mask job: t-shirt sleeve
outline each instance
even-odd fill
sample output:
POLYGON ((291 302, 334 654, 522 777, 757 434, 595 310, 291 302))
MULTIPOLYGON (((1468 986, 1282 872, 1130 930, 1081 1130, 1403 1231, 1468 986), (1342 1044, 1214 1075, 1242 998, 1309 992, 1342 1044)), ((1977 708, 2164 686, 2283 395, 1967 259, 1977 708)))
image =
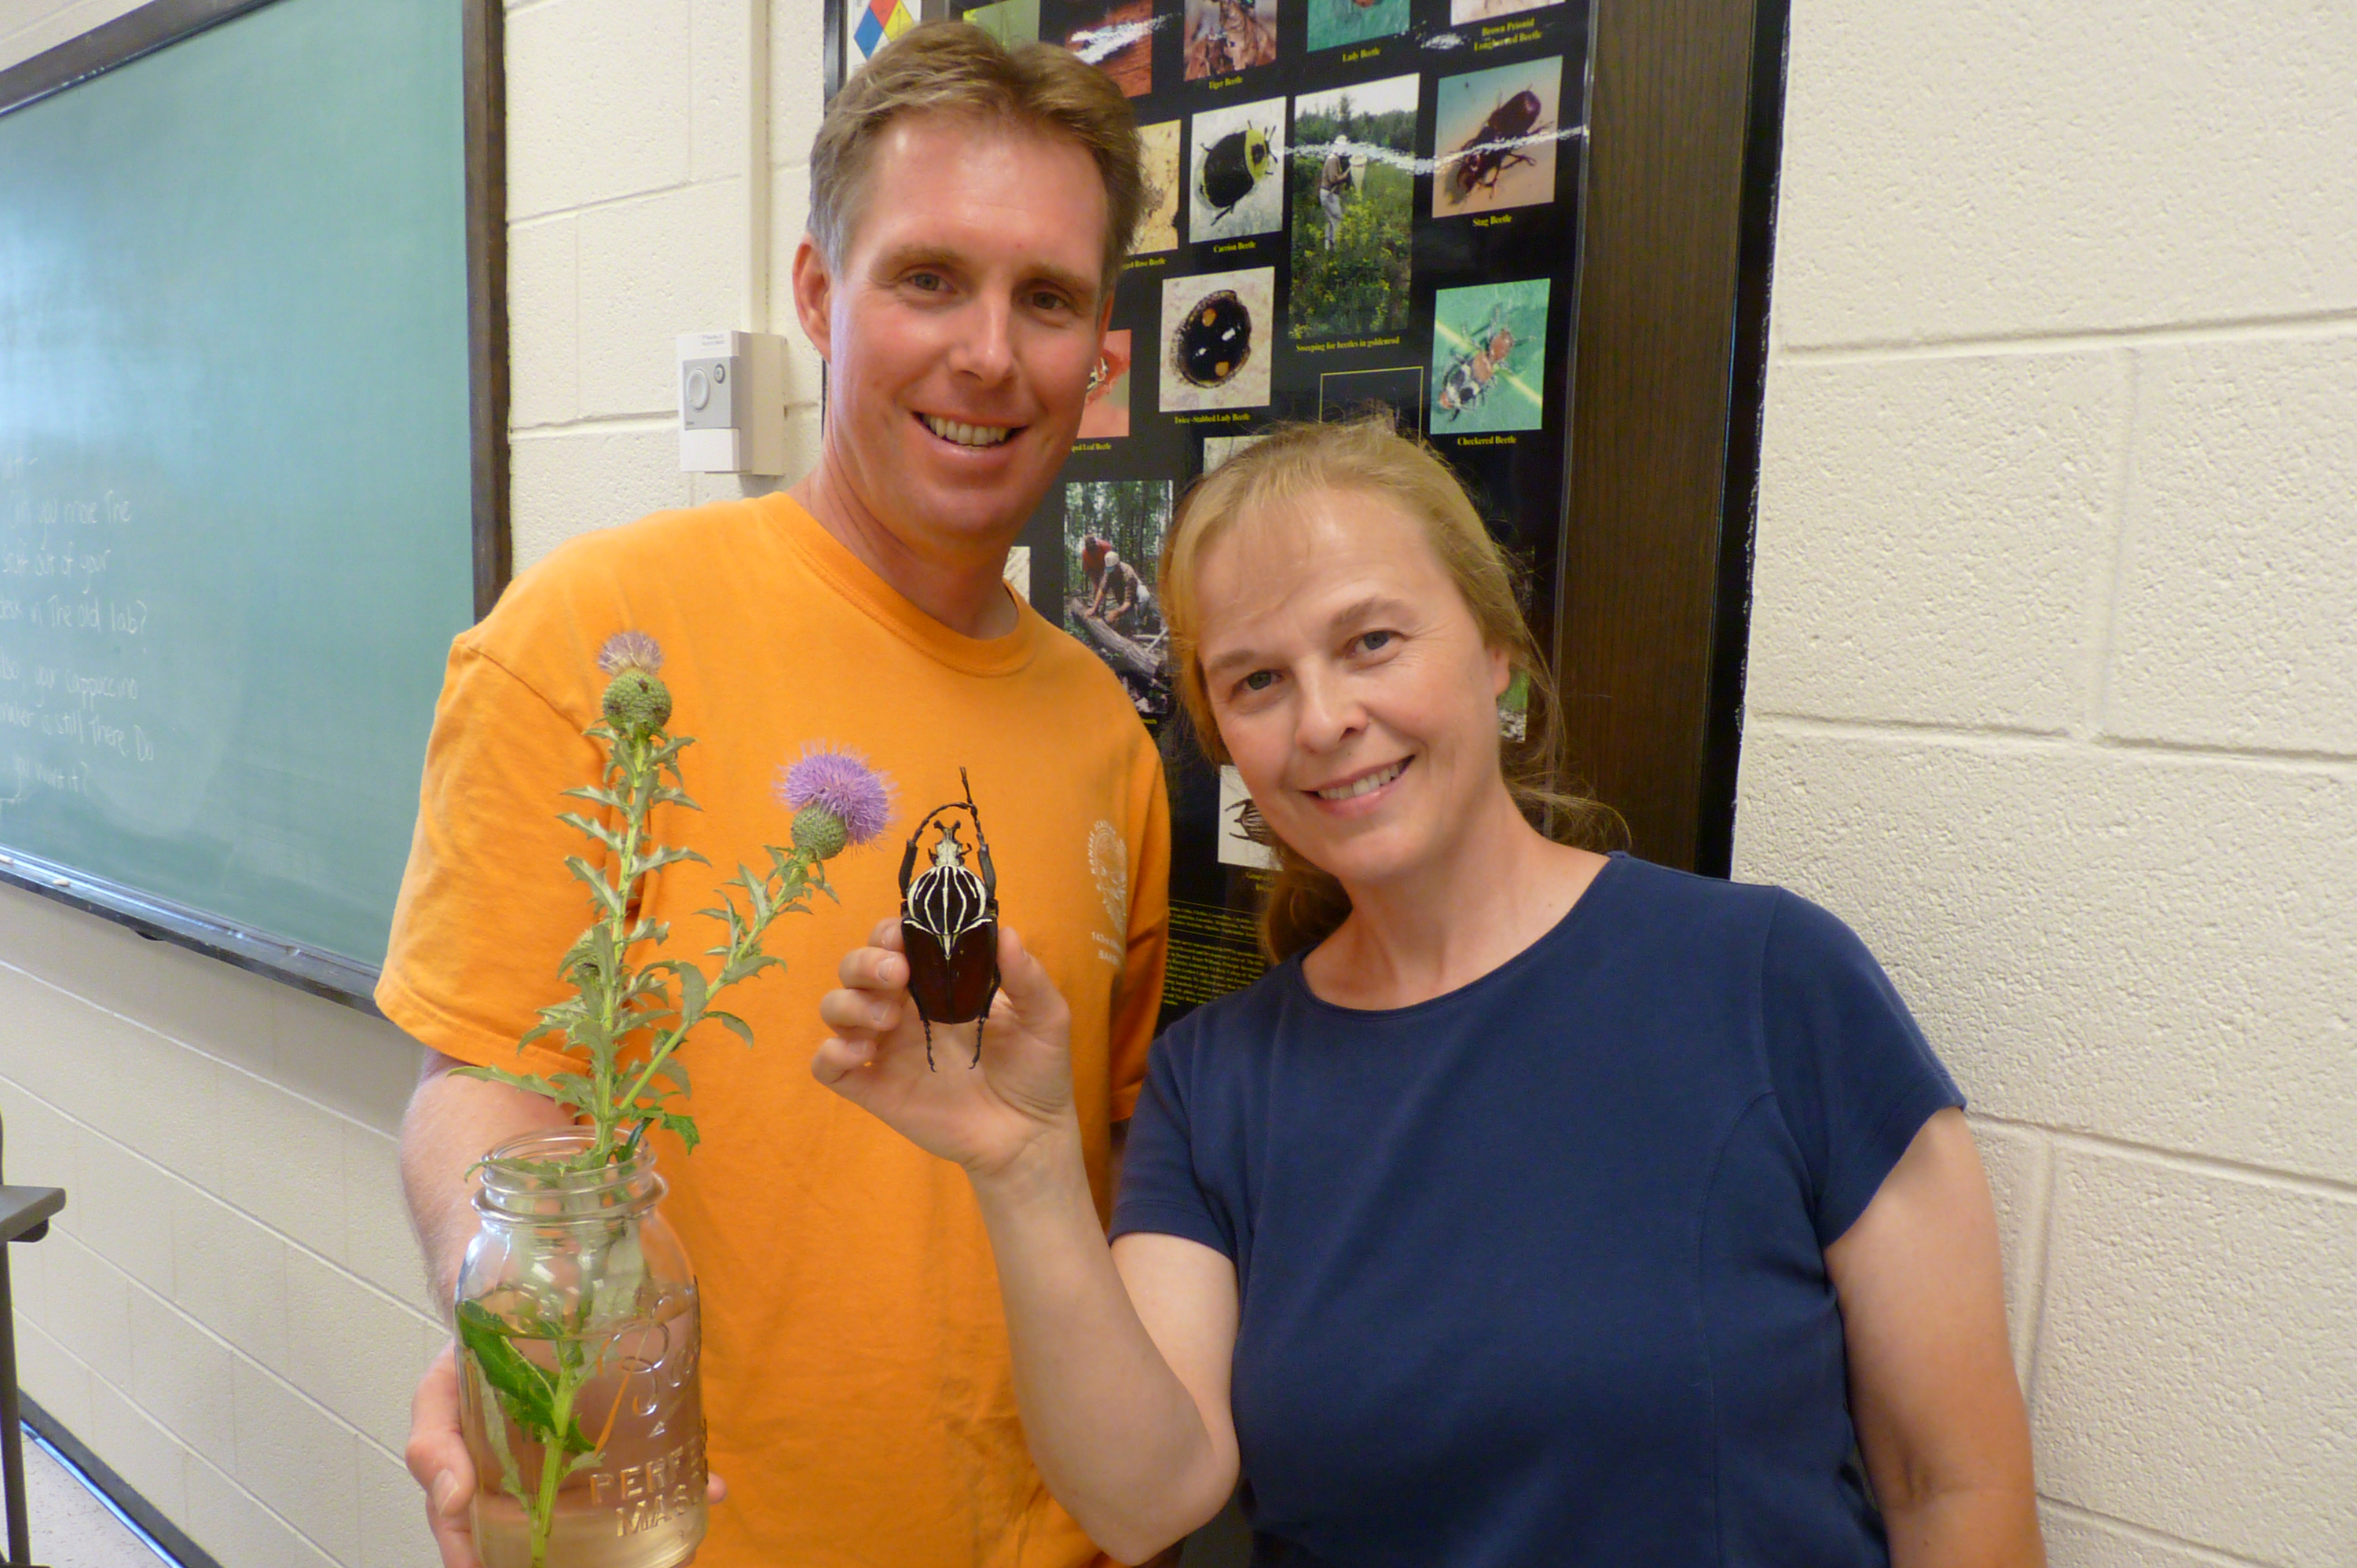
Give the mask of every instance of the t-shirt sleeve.
POLYGON ((418 816, 376 1000, 388 1017, 423 1044, 462 1061, 544 1073, 565 1069, 566 1058, 544 1046, 517 1047, 519 1037, 538 1022, 537 1010, 561 995, 560 960, 590 918, 586 892, 565 870, 565 858, 584 850, 578 834, 558 821, 565 787, 598 777, 602 757, 579 727, 509 670, 463 639, 453 648, 427 749, 418 816))
POLYGON ((1110 1119, 1116 1122, 1132 1119, 1146 1073, 1150 1045, 1158 1018, 1168 956, 1168 886, 1170 835, 1168 794, 1160 757, 1150 743, 1141 740, 1133 791, 1134 859, 1136 870, 1131 895, 1125 961, 1108 1039, 1110 1119))
POLYGON ((1938 1111, 1964 1101, 1882 968, 1859 939, 1838 918, 1798 896, 1780 892, 1765 947, 1762 991, 1763 1027, 1770 1076, 1784 1120, 1807 1165, 1813 1190, 1813 1215, 1820 1246, 1832 1244, 1857 1220, 1926 1121, 1938 1111))
POLYGON ((1189 1055, 1181 1037, 1193 1032, 1184 1020, 1153 1049, 1145 1083, 1132 1118, 1110 1238, 1134 1232, 1177 1235, 1211 1248, 1234 1261, 1238 1246, 1232 1219, 1204 1189, 1198 1176, 1192 1130, 1183 1082, 1182 1059, 1189 1055))

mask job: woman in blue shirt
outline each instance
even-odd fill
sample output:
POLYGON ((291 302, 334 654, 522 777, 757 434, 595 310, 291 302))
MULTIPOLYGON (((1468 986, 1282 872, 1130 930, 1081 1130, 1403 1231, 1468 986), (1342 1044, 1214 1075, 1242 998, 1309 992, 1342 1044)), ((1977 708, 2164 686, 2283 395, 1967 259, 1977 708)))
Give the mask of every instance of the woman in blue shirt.
POLYGON ((964 1165, 994 1241, 1027 1436, 1049 1487, 1099 1542, 1125 1562, 1146 1559, 1212 1516, 1242 1479, 1259 1564, 1420 1568, 1583 1563, 1933 1568, 2040 1563, 2026 1422, 2007 1349, 1994 1213, 1955 1090, 1876 962, 1840 921, 1792 894, 1697 878, 1548 838, 1539 822, 1577 838, 1595 809, 1557 792, 1546 679, 1500 553, 1447 467, 1428 452, 1375 424, 1282 430, 1197 485, 1172 525, 1161 590, 1183 694, 1209 750, 1237 767, 1277 841, 1281 865, 1264 928, 1275 964, 1255 986, 1195 1012, 1159 1039, 1135 1120, 1109 1247, 1079 1156, 1060 1001, 1012 933, 1001 938, 1006 986, 977 1072, 927 1071, 891 921, 845 963, 816 1075, 924 1147, 964 1165), (1519 672, 1532 688, 1532 744, 1501 741, 1499 703, 1519 672))

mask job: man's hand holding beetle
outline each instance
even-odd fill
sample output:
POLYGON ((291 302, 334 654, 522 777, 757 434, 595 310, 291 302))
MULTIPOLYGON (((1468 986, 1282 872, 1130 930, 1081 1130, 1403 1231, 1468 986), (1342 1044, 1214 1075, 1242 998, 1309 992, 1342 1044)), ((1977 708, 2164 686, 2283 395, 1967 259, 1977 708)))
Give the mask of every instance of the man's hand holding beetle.
POLYGON ((875 929, 870 945, 848 952, 839 967, 842 986, 821 1000, 820 1015, 834 1036, 821 1046, 812 1064, 815 1078, 924 1149, 985 1180, 1009 1171, 1028 1153, 1065 1140, 1079 1144, 1070 1060, 1070 1011, 1047 972, 1004 925, 997 933, 1001 989, 983 1026, 980 1062, 973 1063, 973 1025, 933 1026, 933 1067, 929 1067, 921 1020, 907 988, 909 974, 898 918, 887 918, 875 929))

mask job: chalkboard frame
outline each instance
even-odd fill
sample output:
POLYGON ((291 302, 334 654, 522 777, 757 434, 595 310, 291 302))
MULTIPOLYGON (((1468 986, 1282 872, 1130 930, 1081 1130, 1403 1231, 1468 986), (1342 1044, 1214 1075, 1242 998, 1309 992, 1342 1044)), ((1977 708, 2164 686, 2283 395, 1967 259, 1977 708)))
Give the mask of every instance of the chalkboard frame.
MULTIPOLYGON (((512 563, 509 512, 509 382, 506 271, 503 7, 500 0, 461 0, 465 239, 468 285, 473 586, 476 617, 489 613, 508 583, 512 563)), ((364 1012, 382 1016, 372 999, 378 970, 253 931, 202 911, 41 857, 0 851, 0 881, 128 927, 151 940, 167 940, 364 1012)), ((105 72, 270 4, 275 0, 153 0, 145 5, 0 72, 0 117, 31 105, 105 72)))

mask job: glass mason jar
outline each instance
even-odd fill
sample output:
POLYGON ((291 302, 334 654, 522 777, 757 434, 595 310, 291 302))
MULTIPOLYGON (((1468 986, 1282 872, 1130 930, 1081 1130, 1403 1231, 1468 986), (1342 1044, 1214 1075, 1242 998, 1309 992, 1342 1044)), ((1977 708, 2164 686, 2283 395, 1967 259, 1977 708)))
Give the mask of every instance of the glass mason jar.
POLYGON ((576 1169, 594 1135, 587 1128, 535 1133, 504 1143, 486 1158, 474 1203, 481 1220, 466 1255, 456 1294, 463 1431, 479 1476, 471 1520, 483 1568, 670 1568, 688 1559, 706 1530, 706 1463, 699 1376, 700 1334, 696 1287, 686 1255, 656 1207, 665 1189, 651 1154, 576 1169))

